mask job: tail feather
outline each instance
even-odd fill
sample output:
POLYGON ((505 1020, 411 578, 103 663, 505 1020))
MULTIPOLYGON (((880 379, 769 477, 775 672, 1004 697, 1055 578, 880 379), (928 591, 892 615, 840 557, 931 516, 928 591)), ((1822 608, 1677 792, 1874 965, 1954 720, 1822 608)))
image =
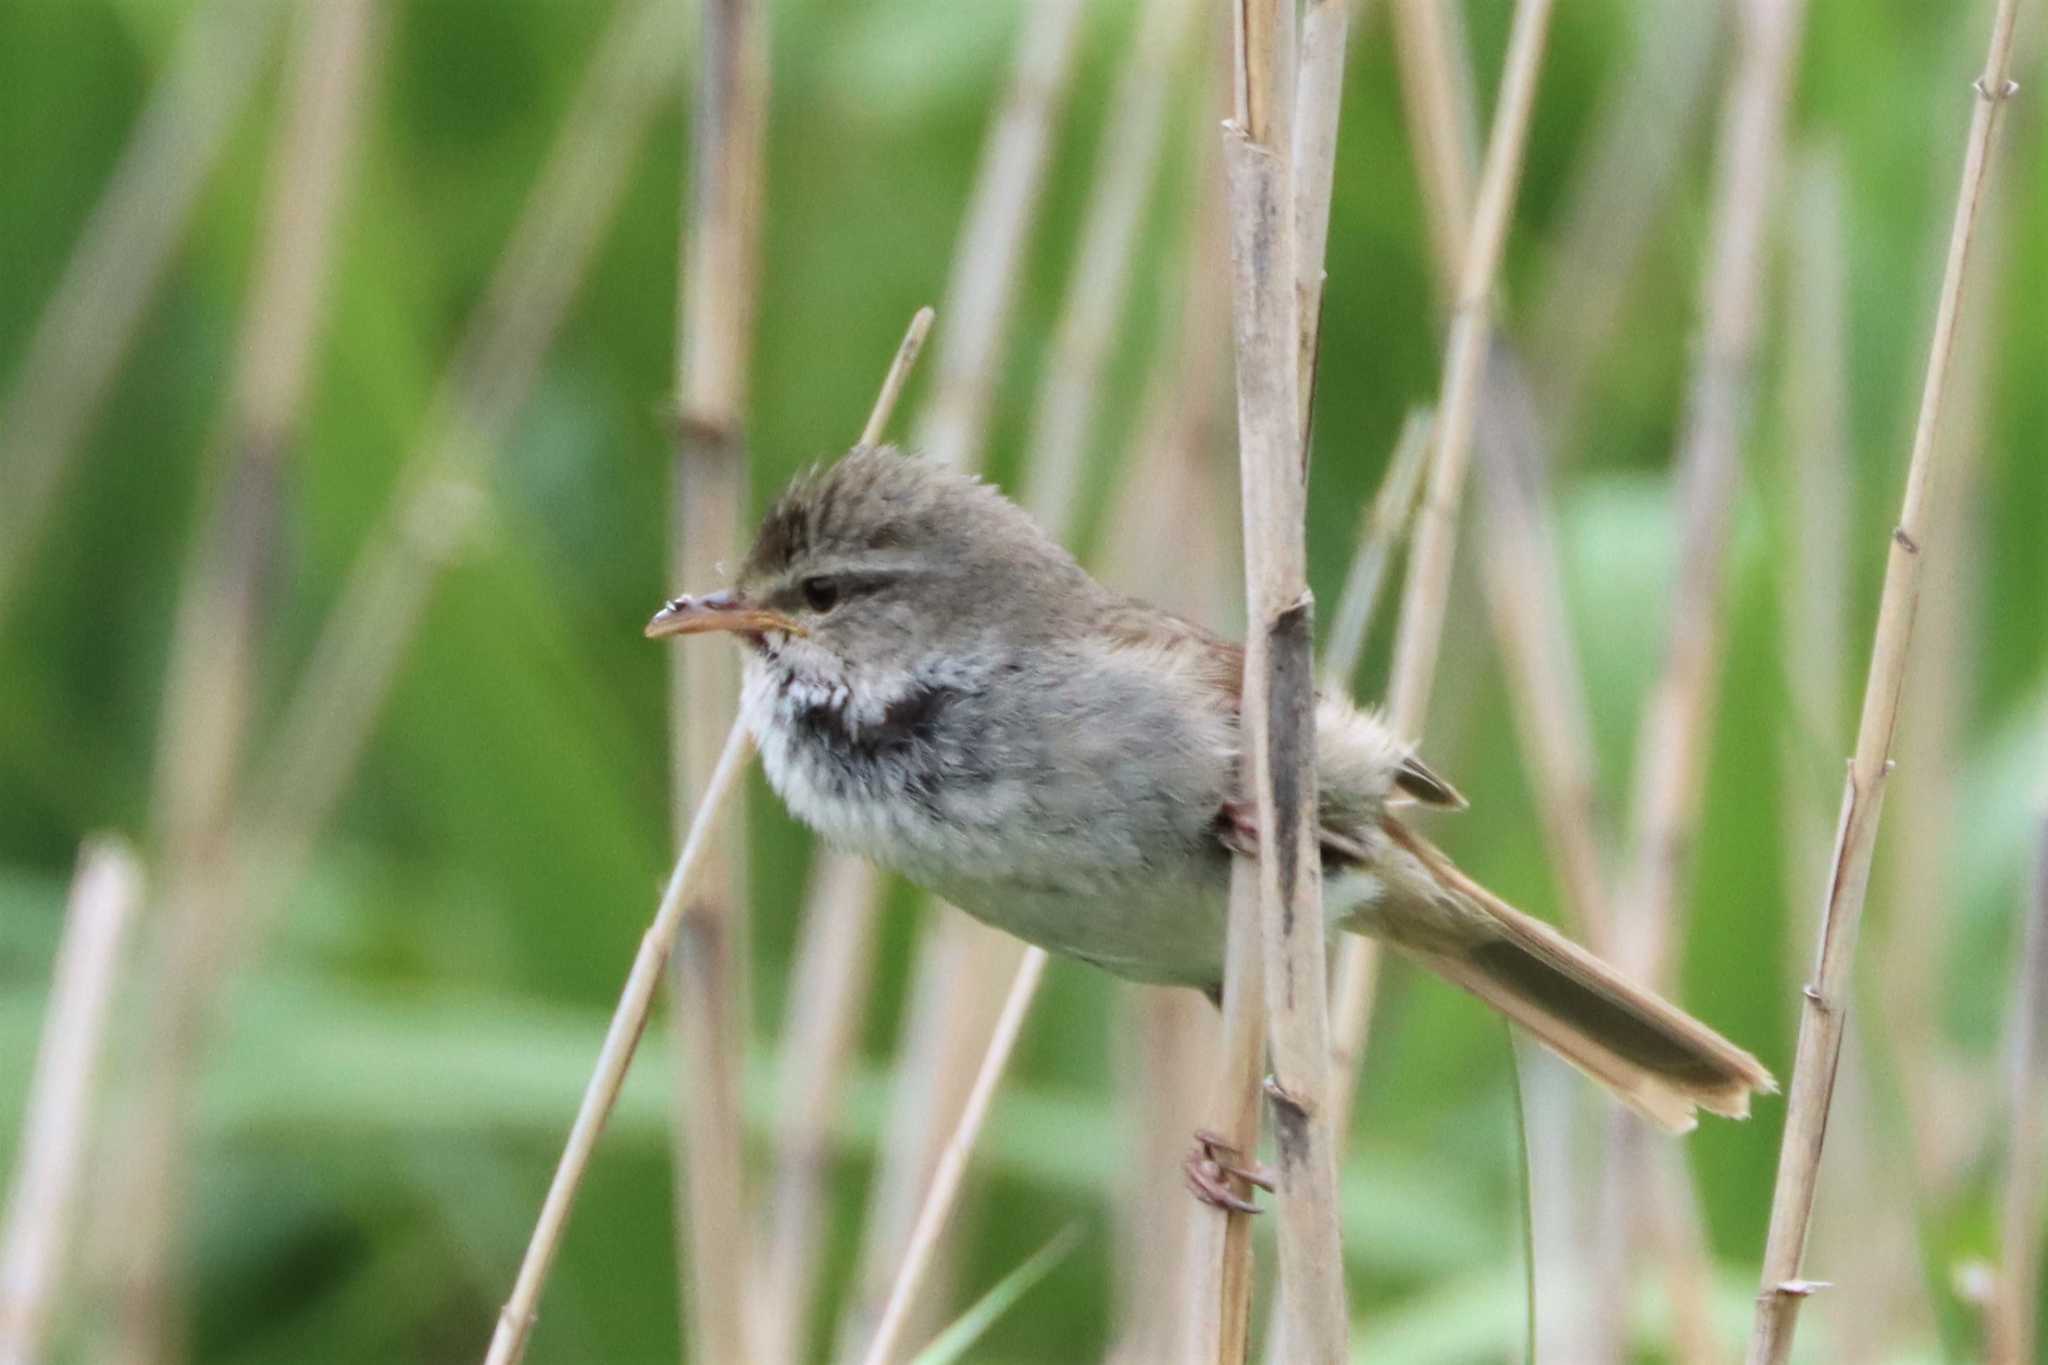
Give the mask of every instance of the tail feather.
POLYGON ((1428 889, 1406 887, 1398 876, 1389 879, 1389 895, 1449 894, 1464 914, 1423 916, 1430 932, 1403 935, 1400 913, 1382 914, 1379 925, 1393 946, 1513 1020, 1541 1042, 1663 1128, 1680 1133, 1695 1127, 1695 1107, 1730 1118, 1747 1118, 1752 1091, 1776 1091, 1774 1079, 1757 1059, 1541 922, 1512 907, 1471 880, 1427 841, 1390 819, 1384 825, 1395 844, 1410 854, 1427 874, 1428 889))

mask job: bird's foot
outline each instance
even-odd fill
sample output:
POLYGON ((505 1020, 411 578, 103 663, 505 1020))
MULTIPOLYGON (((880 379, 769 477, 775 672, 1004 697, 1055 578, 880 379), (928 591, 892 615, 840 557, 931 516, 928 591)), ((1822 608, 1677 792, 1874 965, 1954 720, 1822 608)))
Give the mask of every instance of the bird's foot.
POLYGON ((1220 1209, 1254 1215, 1262 1211, 1255 1203, 1237 1193, 1228 1182, 1233 1178, 1269 1192, 1276 1190, 1275 1174, 1269 1168, 1256 1162, 1245 1165, 1237 1148, 1215 1133, 1198 1129, 1194 1136, 1195 1145, 1183 1165, 1184 1176, 1191 1191, 1197 1199, 1220 1209))
POLYGON ((1232 800, 1224 803, 1217 816, 1215 824, 1218 838, 1229 852, 1255 860, 1259 854, 1259 833, 1256 808, 1251 802, 1232 800))

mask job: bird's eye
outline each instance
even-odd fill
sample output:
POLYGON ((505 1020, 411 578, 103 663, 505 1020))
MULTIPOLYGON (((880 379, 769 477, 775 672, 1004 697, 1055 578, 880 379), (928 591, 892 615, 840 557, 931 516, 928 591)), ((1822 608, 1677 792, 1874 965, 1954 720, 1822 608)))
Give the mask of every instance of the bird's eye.
POLYGON ((829 577, 811 577, 802 581, 801 589, 805 602, 811 610, 821 613, 829 612, 838 604, 841 594, 839 584, 829 577))

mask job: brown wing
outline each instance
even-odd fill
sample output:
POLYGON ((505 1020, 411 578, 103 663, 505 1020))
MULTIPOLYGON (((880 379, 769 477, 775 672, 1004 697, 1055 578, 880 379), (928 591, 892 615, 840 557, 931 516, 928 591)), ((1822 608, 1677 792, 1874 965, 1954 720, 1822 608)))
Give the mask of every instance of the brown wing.
MULTIPOLYGON (((1141 602, 1128 601, 1104 623, 1108 634, 1128 640, 1131 644, 1166 645, 1191 663, 1190 672, 1214 690, 1219 700, 1235 711, 1242 707, 1243 647, 1220 637, 1196 623, 1141 602)), ((1397 790, 1418 803, 1440 808, 1463 809, 1468 804, 1462 794, 1412 753, 1404 757, 1393 784, 1397 790)), ((1257 839, 1249 816, 1244 811, 1228 810, 1218 816, 1225 844, 1240 852, 1252 852, 1257 839)), ((1355 833, 1326 827, 1322 833, 1325 860, 1352 862, 1357 845, 1355 833)))

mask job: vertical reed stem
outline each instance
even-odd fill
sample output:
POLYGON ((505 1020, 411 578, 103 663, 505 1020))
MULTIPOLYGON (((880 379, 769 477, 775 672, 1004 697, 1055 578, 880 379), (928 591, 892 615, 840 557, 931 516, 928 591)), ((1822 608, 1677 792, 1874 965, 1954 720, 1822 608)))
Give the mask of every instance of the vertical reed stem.
POLYGON ((2017 88, 2008 77, 2018 0, 1998 0, 1983 73, 1973 86, 1976 97, 1900 519, 1890 538, 1887 567, 1854 758, 1850 767, 1826 892, 1815 979, 1806 989, 1759 1296, 1748 1354, 1749 1365, 1780 1365, 1789 1358, 1800 1304, 1813 1287, 1799 1277, 1847 1012, 1849 979, 1881 813, 1925 557, 1928 513, 1943 405, 1970 258, 1989 175, 1994 137, 2004 106, 2017 88))
MULTIPOLYGON (((709 585, 737 558, 747 497, 746 415, 757 302, 769 76, 765 17, 757 0, 708 0, 700 8, 699 63, 680 251, 671 577, 678 585, 709 585)), ((685 909, 681 951, 671 962, 677 1007, 669 1014, 680 1073, 674 1092, 674 1159, 681 1196, 675 1203, 677 1259, 683 1273, 684 1332, 693 1359, 753 1359, 747 1311, 751 1303, 740 1077, 747 1044, 745 829, 737 811, 732 836, 712 850, 701 896, 685 909)), ((737 650, 669 651, 673 813, 678 840, 717 759, 728 719, 739 711, 739 662, 737 650)))

